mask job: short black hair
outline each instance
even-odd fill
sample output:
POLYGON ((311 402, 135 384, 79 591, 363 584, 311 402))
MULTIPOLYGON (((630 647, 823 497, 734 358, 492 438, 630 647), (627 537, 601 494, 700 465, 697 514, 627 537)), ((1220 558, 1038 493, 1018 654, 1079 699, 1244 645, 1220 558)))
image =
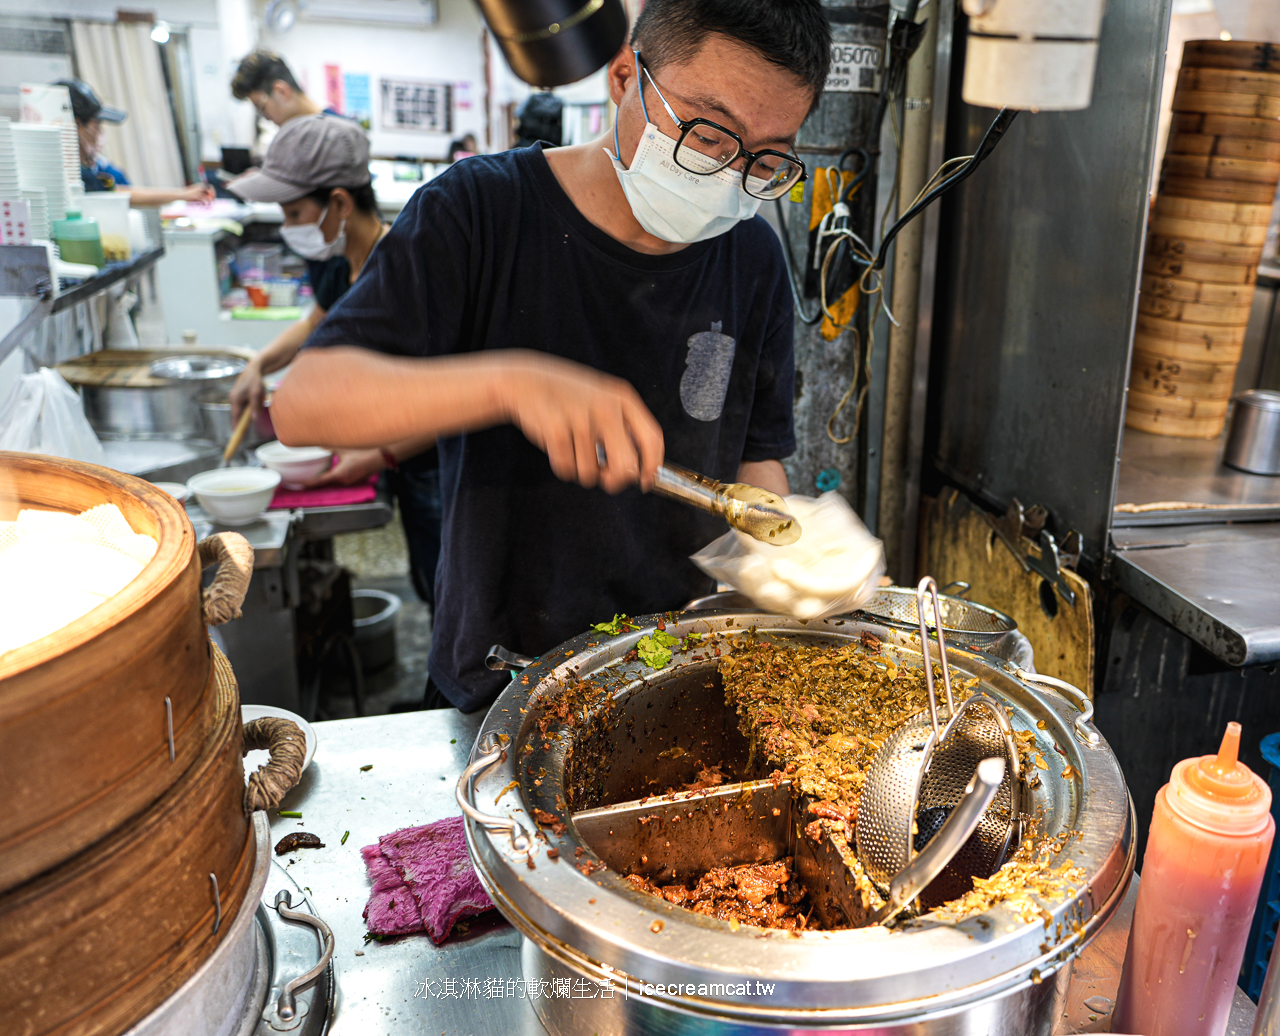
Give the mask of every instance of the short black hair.
MULTIPOLYGON (((354 205, 358 211, 369 214, 377 214, 377 202, 372 183, 356 187, 341 187, 352 197, 354 205)), ((306 196, 322 206, 327 206, 332 192, 338 187, 323 187, 309 192, 306 196)))
POLYGON ((246 101, 251 93, 258 92, 269 93, 276 81, 282 81, 299 93, 303 92, 285 61, 276 53, 257 49, 242 59, 232 80, 231 85, 232 94, 237 99, 246 101))
POLYGON ((813 90, 815 106, 824 86, 830 61, 831 30, 820 0, 647 0, 631 34, 631 48, 640 51, 649 67, 656 72, 665 64, 689 59, 699 51, 709 34, 716 33, 752 48, 770 62, 790 72, 813 90))

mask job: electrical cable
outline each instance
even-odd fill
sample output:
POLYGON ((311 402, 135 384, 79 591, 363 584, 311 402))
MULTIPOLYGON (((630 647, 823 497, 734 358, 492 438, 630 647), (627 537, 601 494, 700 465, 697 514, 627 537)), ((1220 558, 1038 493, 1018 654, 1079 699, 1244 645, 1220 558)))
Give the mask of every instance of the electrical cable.
POLYGON ((811 326, 818 323, 822 319, 823 312, 821 307, 812 315, 806 313, 795 278, 795 264, 782 200, 780 197, 775 199, 776 213, 782 232, 781 236, 784 247, 784 256, 788 281, 797 315, 804 324, 811 326))

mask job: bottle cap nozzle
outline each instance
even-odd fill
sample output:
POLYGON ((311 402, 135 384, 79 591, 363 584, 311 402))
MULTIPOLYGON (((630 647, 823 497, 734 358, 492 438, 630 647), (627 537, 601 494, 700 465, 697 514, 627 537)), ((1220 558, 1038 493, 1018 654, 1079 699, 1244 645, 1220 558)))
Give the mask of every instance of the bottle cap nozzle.
POLYGON ((1211 829, 1234 833, 1244 833, 1266 822, 1270 807, 1270 788, 1238 759, 1242 726, 1235 721, 1228 723, 1217 754, 1181 761, 1174 769, 1170 782, 1168 800, 1174 810, 1188 820, 1211 829))

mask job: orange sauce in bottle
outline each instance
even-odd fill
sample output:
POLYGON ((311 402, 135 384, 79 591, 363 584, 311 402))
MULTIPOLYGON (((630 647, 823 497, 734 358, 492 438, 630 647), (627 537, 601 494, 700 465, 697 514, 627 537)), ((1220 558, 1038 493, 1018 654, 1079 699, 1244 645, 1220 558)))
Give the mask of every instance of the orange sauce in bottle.
POLYGON ((1229 723, 1218 754, 1180 761, 1157 797, 1140 879, 1139 891, 1111 1031, 1149 1036, 1222 1036, 1226 1029, 1251 922, 1275 831, 1269 786, 1238 760, 1241 725, 1229 723))

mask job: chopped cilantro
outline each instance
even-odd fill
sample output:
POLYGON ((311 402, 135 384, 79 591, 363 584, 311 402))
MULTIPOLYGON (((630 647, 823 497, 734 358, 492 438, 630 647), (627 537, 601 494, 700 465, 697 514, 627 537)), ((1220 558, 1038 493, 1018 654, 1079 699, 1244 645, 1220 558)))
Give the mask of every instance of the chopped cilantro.
POLYGON ((591 628, 598 632, 616 636, 623 632, 624 625, 628 617, 624 614, 615 614, 613 618, 610 622, 596 624, 592 624, 591 628))
POLYGON ((664 667, 670 663, 672 655, 671 649, 680 645, 680 640, 663 630, 655 630, 649 635, 641 638, 636 645, 636 651, 641 661, 651 668, 659 669, 664 667))
POLYGON ((450 740, 450 744, 456 744, 458 739, 454 738, 450 740))

